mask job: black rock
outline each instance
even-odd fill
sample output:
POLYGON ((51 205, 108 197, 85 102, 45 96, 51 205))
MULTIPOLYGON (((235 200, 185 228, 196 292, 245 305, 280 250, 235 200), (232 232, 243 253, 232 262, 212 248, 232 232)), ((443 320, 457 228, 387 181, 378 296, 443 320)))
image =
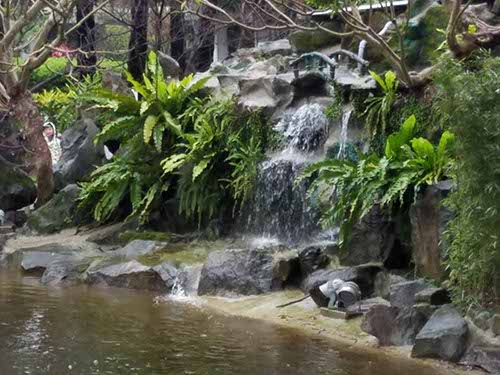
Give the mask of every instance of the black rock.
POLYGON ((420 280, 409 281, 392 285, 390 288, 390 299, 391 305, 398 307, 410 307, 414 305, 416 301, 415 295, 422 290, 427 289, 430 285, 422 279, 418 279, 420 280))
POLYGON ((428 288, 418 292, 415 296, 415 301, 418 303, 426 303, 432 305, 442 305, 451 303, 451 299, 449 293, 446 289, 442 288, 428 288))
POLYGON ((478 367, 492 374, 500 374, 500 348, 496 347, 476 346, 475 345, 468 349, 466 353, 460 361, 459 364, 463 365, 468 366, 478 367))
POLYGON ((428 320, 427 316, 417 309, 409 307, 401 308, 384 305, 375 305, 370 308, 364 317, 360 328, 365 332, 374 336, 379 340, 380 345, 387 346, 400 346, 413 344, 418 333, 424 326, 428 320))
POLYGON ((90 259, 84 260, 85 259, 68 258, 56 260, 49 264, 42 275, 41 282, 43 284, 54 286, 67 286, 76 284, 80 282, 82 273, 86 270, 90 263, 90 259))
POLYGON ((201 272, 198 293, 200 295, 222 295, 231 294, 248 295, 265 293, 272 291, 273 281, 273 254, 266 250, 254 249, 256 250, 231 250, 212 252, 203 266, 201 272))
POLYGON ((4 211, 15 210, 22 208, 31 204, 36 200, 36 187, 32 179, 23 171, 1 157, 0 158, 0 209, 4 211))
POLYGON ((159 265, 153 267, 153 270, 157 272, 160 276, 164 282, 169 291, 172 290, 179 273, 178 269, 171 264, 167 262, 166 262, 159 265))
POLYGON ((313 247, 308 247, 302 250, 299 254, 300 269, 303 276, 303 278, 311 274, 319 269, 325 268, 330 263, 330 259, 324 252, 320 247, 311 246, 313 247))
POLYGON ((465 320, 453 305, 444 305, 435 312, 417 336, 415 342, 412 352, 412 357, 438 358, 450 361, 458 361, 463 354, 466 348, 468 332, 468 327, 465 320))

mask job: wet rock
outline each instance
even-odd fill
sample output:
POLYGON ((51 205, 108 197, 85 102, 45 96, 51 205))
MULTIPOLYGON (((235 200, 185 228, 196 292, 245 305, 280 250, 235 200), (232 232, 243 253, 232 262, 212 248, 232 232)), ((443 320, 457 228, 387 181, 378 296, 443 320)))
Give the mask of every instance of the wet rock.
POLYGON ((303 249, 299 254, 300 270, 304 278, 305 277, 320 269, 324 268, 328 266, 330 262, 330 258, 327 256, 322 248, 313 246, 303 249))
POLYGON ((336 279, 340 279, 344 281, 351 281, 356 283, 360 287, 363 299, 364 298, 371 296, 374 290, 375 276, 382 271, 382 266, 375 264, 368 264, 354 267, 339 269, 326 269, 315 271, 305 279, 301 286, 302 289, 307 293, 311 290, 320 286, 328 281, 336 279))
POLYGON ((390 289, 390 301, 392 306, 401 307, 410 307, 414 305, 416 301, 415 295, 419 292, 429 287, 429 284, 422 279, 410 281, 392 285, 390 289))
POLYGON ((71 253, 67 253, 38 251, 23 251, 22 256, 21 264, 21 268, 24 272, 38 274, 42 274, 50 264, 56 261, 59 261, 76 259, 75 255, 71 253))
POLYGON ((371 262, 378 262, 385 263, 395 245, 395 223, 389 216, 385 214, 377 207, 376 207, 357 224, 354 227, 347 246, 347 251, 342 255, 341 260, 342 264, 351 265, 365 264, 371 262))
POLYGON ((374 336, 379 340, 380 345, 387 346, 400 346, 413 344, 418 333, 429 319, 418 310, 414 309, 410 307, 400 308, 392 306, 382 305, 375 305, 369 309, 364 318, 361 325, 361 329, 365 332, 374 336))
POLYGON ((32 179, 24 172, 0 156, 0 209, 4 211, 20 209, 33 203, 36 198, 36 187, 32 179))
POLYGON ((444 305, 432 315, 430 319, 416 337, 415 344, 412 351, 412 357, 434 358, 438 358, 450 361, 459 361, 466 348, 468 330, 467 323, 458 311, 451 305, 444 305))
POLYGON ((94 268, 86 272, 86 283, 93 285, 115 287, 134 289, 147 290, 163 292, 168 291, 168 287, 158 272, 151 267, 142 264, 135 260, 132 260, 127 262, 111 265, 101 268, 94 268))
POLYGON ((390 290, 391 286, 397 284, 409 281, 407 279, 401 276, 397 275, 384 271, 377 274, 375 280, 374 291, 374 295, 379 296, 387 300, 391 299, 390 298, 390 290))
POLYGON ((292 48, 290 43, 288 39, 283 39, 279 40, 266 42, 259 42, 257 48, 265 55, 273 56, 276 55, 287 55, 292 53, 292 48))
POLYGON ((108 226, 96 229, 93 233, 88 236, 86 241, 94 243, 101 245, 115 245, 120 243, 120 235, 128 229, 128 225, 124 223, 119 223, 108 226))
POLYGON ((82 273, 86 270, 90 263, 90 259, 85 260, 81 259, 57 259, 48 265, 43 274, 41 280, 42 284, 53 286, 67 286, 76 284, 80 282, 82 273))
POLYGON ((425 316, 426 316, 427 320, 441 307, 437 305, 431 305, 427 303, 416 303, 412 308, 416 310, 425 316))
POLYGON ((500 314, 496 314, 491 318, 490 322, 490 326, 492 333, 496 336, 500 335, 500 314))
POLYGON ((274 75, 255 78, 245 78, 239 82, 240 93, 239 104, 246 108, 263 109, 265 110, 267 114, 271 115, 276 111, 278 111, 290 104, 293 99, 293 89, 290 83, 274 75))
POLYGON ((168 290, 172 290, 179 272, 176 267, 175 267, 171 264, 167 262, 161 264, 154 267, 153 266, 153 270, 157 272, 160 276, 164 282, 168 290))
POLYGON ((71 127, 62 134, 62 142, 61 140, 62 153, 60 161, 54 166, 54 176, 56 187, 59 190, 68 185, 84 180, 103 160, 103 150, 100 150, 94 143, 94 138, 100 130, 91 119, 84 119, 79 123, 71 127))
POLYGON ((121 249, 117 250, 113 252, 113 256, 118 257, 122 257, 128 259, 132 259, 140 257, 140 256, 149 255, 162 248, 162 244, 155 241, 143 240, 134 240, 127 245, 121 249))
POLYGON ((477 346, 475 345, 468 349, 466 353, 460 361, 459 364, 467 366, 477 367, 482 369, 492 374, 500 374, 500 347, 477 346))
POLYGON ((202 267, 198 291, 199 295, 221 295, 230 294, 249 295, 266 293, 272 291, 273 279, 273 256, 269 251, 256 249, 257 250, 231 250, 211 252, 206 262, 202 267))
POLYGON ((451 303, 451 299, 449 293, 446 289, 442 288, 427 288, 415 294, 415 303, 426 303, 432 305, 443 305, 451 303))
POLYGON ((74 215, 77 207, 77 200, 80 190, 80 188, 76 185, 69 185, 55 195, 50 201, 30 214, 28 218, 27 224, 30 229, 42 234, 48 234, 57 232, 63 229, 74 225, 78 223, 78 218, 74 215))
POLYGON ((275 254, 273 264, 273 275, 272 290, 279 290, 291 286, 296 287, 300 286, 303 276, 301 272, 301 268, 299 258, 296 252, 290 251, 275 254))

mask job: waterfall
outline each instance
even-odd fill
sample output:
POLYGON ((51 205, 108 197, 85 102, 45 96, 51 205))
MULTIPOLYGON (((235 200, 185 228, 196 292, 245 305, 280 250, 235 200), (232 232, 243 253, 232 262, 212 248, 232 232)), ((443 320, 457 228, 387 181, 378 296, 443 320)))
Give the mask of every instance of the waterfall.
POLYGON ((198 286, 201 273, 202 264, 197 264, 195 265, 189 265, 185 266, 179 270, 176 279, 175 277, 173 288, 172 286, 171 296, 176 299, 185 299, 197 295, 198 286))
POLYGON ((339 150, 337 155, 337 159, 344 159, 346 155, 345 156, 346 148, 348 131, 348 127, 352 112, 352 108, 350 108, 343 113, 341 126, 341 130, 338 142, 339 146, 339 150))
POLYGON ((299 108, 284 115, 281 121, 276 125, 276 130, 282 134, 284 145, 281 149, 260 165, 256 189, 253 201, 249 204, 249 212, 246 217, 246 231, 256 236, 265 238, 271 242, 275 239, 287 243, 295 243, 305 241, 309 237, 317 233, 319 229, 317 225, 319 214, 318 210, 310 204, 307 194, 309 181, 296 182, 306 166, 316 161, 320 160, 325 142, 328 137, 329 121, 320 105, 316 103, 303 105, 299 108))

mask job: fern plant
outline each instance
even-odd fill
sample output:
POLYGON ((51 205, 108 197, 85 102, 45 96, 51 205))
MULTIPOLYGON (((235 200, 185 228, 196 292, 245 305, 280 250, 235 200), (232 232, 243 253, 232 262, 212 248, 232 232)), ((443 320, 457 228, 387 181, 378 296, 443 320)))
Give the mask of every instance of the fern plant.
POLYGON ((387 127, 388 117, 391 110, 397 97, 397 92, 399 84, 393 71, 386 72, 384 78, 370 70, 370 74, 375 80, 381 89, 383 94, 380 96, 369 97, 365 102, 366 108, 363 114, 366 118, 366 122, 371 136, 373 138, 379 134, 384 134, 387 127))
POLYGON ((399 132, 389 136, 385 146, 385 151, 382 158, 375 154, 361 155, 358 163, 347 160, 330 159, 314 164, 307 168, 301 178, 308 178, 315 177, 308 194, 318 193, 332 202, 327 208, 323 210, 321 222, 326 227, 340 224, 340 236, 341 244, 345 245, 354 224, 360 220, 370 212, 375 205, 383 207, 402 207, 408 200, 408 196, 411 191, 415 196, 420 186, 433 184, 449 175, 450 168, 453 160, 450 156, 450 150, 455 137, 449 132, 444 132, 439 143, 436 148, 427 140, 423 138, 414 138, 416 117, 411 116, 404 123, 399 132))
POLYGON ((126 207, 130 213, 129 217, 138 217, 141 223, 146 223, 152 208, 160 205, 161 197, 179 197, 180 212, 189 218, 197 218, 199 223, 224 212, 230 206, 236 207, 249 197, 257 171, 257 164, 262 159, 268 139, 268 128, 259 113, 238 109, 234 101, 217 101, 200 92, 207 79, 194 82, 192 74, 180 81, 165 82, 162 71, 155 54, 151 52, 142 84, 136 81, 127 73, 127 80, 141 98, 137 100, 130 96, 101 89, 93 100, 96 108, 100 108, 108 113, 109 122, 97 136, 96 143, 112 139, 120 140, 120 155, 93 173, 89 182, 82 184, 81 207, 90 207, 97 221, 106 221, 120 207, 126 207))

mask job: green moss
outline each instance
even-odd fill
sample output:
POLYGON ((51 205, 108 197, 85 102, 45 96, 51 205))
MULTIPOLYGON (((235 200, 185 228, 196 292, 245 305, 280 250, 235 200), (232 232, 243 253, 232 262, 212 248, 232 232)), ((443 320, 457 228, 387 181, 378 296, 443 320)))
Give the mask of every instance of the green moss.
POLYGON ((203 263, 207 258, 210 252, 223 249, 224 245, 218 241, 200 241, 198 242, 170 244, 164 248, 152 254, 145 255, 138 258, 138 261, 143 264, 149 266, 153 266, 167 262, 171 262, 178 266, 182 264, 190 264, 203 263))
POLYGON ((143 231, 144 232, 128 230, 119 235, 119 243, 127 244, 135 240, 148 240, 162 242, 169 242, 172 238, 172 234, 167 232, 143 231))

